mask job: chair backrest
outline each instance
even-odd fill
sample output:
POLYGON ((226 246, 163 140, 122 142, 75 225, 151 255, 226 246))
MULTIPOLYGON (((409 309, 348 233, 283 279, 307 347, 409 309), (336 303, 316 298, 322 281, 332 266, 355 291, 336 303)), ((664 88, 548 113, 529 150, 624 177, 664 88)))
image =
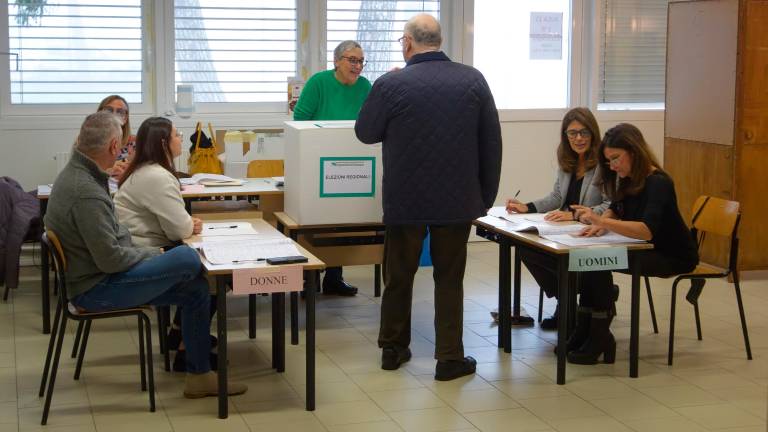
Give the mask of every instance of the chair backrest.
POLYGON ((277 160, 253 160, 248 164, 247 173, 247 177, 252 178, 259 178, 279 176, 284 176, 284 162, 281 158, 277 160))
POLYGON ((52 230, 47 230, 41 237, 43 243, 45 244, 52 256, 55 270, 57 276, 56 280, 59 285, 59 295, 63 301, 68 302, 69 300, 67 293, 65 279, 65 274, 67 267, 67 263, 61 243, 57 235, 52 230))
POLYGON ((731 201, 715 197, 702 195, 695 201, 692 212, 693 216, 693 228, 700 232, 713 234, 726 237, 730 237, 736 234, 736 230, 740 215, 739 211, 740 205, 738 201, 731 201))

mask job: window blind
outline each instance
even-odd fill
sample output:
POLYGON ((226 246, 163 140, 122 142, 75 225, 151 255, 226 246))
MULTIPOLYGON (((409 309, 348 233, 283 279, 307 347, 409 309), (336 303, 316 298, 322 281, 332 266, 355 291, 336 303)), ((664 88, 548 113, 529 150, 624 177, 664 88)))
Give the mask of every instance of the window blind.
POLYGON ((404 24, 417 13, 427 13, 439 18, 440 0, 408 1, 384 0, 327 0, 327 68, 333 69, 333 50, 343 40, 354 40, 359 42, 363 49, 367 63, 362 75, 372 81, 393 68, 404 65, 401 48, 396 39, 402 36, 404 24))
POLYGON ((603 0, 604 20, 602 27, 603 45, 600 66, 600 103, 663 103, 665 90, 666 26, 668 0, 603 0))
POLYGON ((8 23, 9 51, 16 54, 9 57, 11 104, 42 104, 97 103, 107 95, 120 94, 132 103, 142 103, 142 12, 140 0, 100 1, 96 0, 8 1, 8 23))
POLYGON ((195 93, 195 101, 199 103, 243 102, 284 102, 286 97, 287 78, 296 74, 296 0, 229 0, 225 2, 218 0, 175 0, 175 80, 177 84, 193 84, 195 93))

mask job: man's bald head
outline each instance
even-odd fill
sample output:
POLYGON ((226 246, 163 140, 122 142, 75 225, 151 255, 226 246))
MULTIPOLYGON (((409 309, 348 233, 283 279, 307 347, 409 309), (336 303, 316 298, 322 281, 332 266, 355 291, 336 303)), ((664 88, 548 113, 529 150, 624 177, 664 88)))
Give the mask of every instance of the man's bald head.
POLYGON ((406 24, 404 29, 404 33, 412 38, 414 44, 419 47, 434 49, 439 49, 442 42, 441 27, 436 18, 428 14, 418 14, 410 19, 406 24))

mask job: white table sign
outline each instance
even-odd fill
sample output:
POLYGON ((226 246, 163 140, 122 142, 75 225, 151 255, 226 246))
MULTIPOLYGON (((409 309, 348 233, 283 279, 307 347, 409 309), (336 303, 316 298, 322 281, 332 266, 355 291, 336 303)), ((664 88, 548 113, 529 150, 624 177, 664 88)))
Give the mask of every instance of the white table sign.
POLYGON ((302 291, 303 287, 303 266, 299 265, 285 265, 283 266, 250 268, 233 270, 233 293, 237 295, 282 292, 302 291))
POLYGON ((628 269, 628 256, 626 247, 597 247, 595 248, 585 248, 572 250, 569 255, 569 271, 591 271, 614 270, 628 269))

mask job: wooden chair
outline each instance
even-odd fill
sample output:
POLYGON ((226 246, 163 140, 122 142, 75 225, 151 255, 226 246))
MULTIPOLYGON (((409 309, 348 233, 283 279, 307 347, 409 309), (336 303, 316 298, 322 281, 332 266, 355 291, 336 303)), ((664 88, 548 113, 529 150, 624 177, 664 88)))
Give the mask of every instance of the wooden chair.
MULTIPOLYGON (((678 275, 673 282, 672 289, 669 338, 668 365, 673 365, 674 333, 677 286, 682 280, 697 280, 732 277, 741 323, 747 358, 751 360, 752 356, 742 299, 739 282, 739 275, 737 266, 738 258, 739 239, 737 234, 741 215, 739 209, 741 205, 737 202, 709 196, 701 196, 694 202, 691 232, 697 240, 697 246, 701 252, 706 235, 730 238, 728 268, 723 268, 701 262, 691 273, 678 275)), ((698 303, 694 301, 694 308, 698 339, 702 340, 699 308, 698 303)), ((645 276, 645 281, 648 291, 649 299, 651 298, 649 277, 645 276)))
POLYGON ((91 325, 93 320, 128 316, 136 316, 138 322, 141 390, 146 391, 149 385, 149 395, 150 411, 155 412, 155 399, 154 380, 152 364, 152 349, 150 321, 145 312, 152 309, 148 306, 92 313, 79 311, 69 301, 65 276, 67 265, 66 257, 61 244, 54 232, 48 230, 42 236, 42 241, 48 248, 53 258, 53 263, 56 274, 56 282, 59 286, 59 299, 52 329, 39 391, 39 398, 46 392, 41 424, 45 425, 47 421, 65 333, 68 320, 73 320, 85 325, 80 344, 74 379, 79 379, 91 325))
POLYGON ((247 170, 247 177, 252 178, 259 178, 279 176, 284 176, 284 160, 254 160, 249 162, 247 170))

